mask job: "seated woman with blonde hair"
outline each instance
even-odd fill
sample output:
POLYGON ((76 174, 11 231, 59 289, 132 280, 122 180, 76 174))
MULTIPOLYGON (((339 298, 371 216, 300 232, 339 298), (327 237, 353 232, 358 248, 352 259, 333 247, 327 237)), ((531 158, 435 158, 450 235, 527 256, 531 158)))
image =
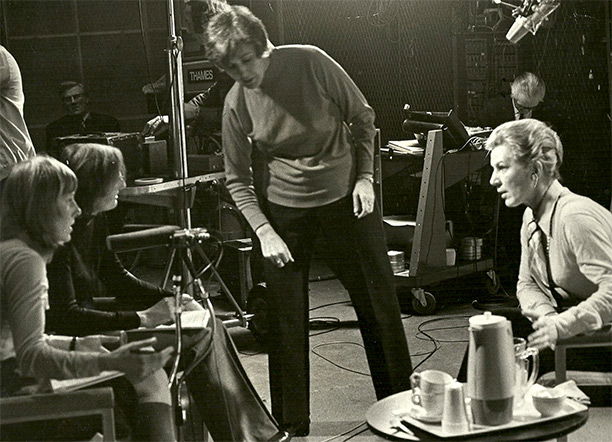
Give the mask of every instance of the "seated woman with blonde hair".
MULTIPOLYGON (((75 197, 83 212, 76 219, 71 241, 62 246, 48 267, 49 281, 49 298, 48 325, 49 331, 65 334, 83 335, 114 330, 126 330, 141 327, 150 328, 174 319, 165 297, 171 300, 172 292, 138 278, 123 267, 118 259, 106 247, 106 238, 109 233, 106 214, 116 207, 120 190, 125 187, 123 158, 120 150, 111 146, 92 143, 77 143, 65 147, 60 156, 78 177, 79 185, 75 197), (113 296, 117 299, 117 310, 111 311, 105 306, 96 304, 95 298, 113 296)), ((261 441, 276 440, 284 437, 246 375, 228 332, 220 320, 215 318, 215 327, 207 327, 184 344, 183 363, 194 365, 187 379, 190 394, 213 439, 217 441, 261 441)), ((184 309, 194 310, 203 308, 190 297, 183 294, 184 309)))
MULTIPOLYGON (((50 157, 39 156, 14 166, 3 185, 0 242, 2 257, 0 270, 1 334, 0 352, 2 381, 2 396, 48 391, 50 379, 65 379, 94 376, 106 370, 116 370, 124 373, 136 393, 138 405, 135 411, 140 417, 132 431, 132 440, 169 441, 175 440, 168 380, 163 368, 173 352, 171 346, 154 354, 139 354, 137 349, 153 345, 155 338, 123 345, 113 351, 106 350, 102 344, 111 338, 99 336, 76 338, 44 335, 45 311, 48 306, 48 285, 45 265, 52 259, 56 247, 71 240, 72 226, 81 211, 74 198, 77 187, 77 177, 67 166, 50 157)), ((13 430, 16 438, 50 440, 53 434, 27 433, 33 428, 20 425, 19 428, 2 428, 2 438, 11 438, 13 430)), ((65 440, 72 435, 61 433, 54 436, 65 440)))
MULTIPOLYGON (((553 354, 548 348, 554 348, 558 340, 597 330, 612 321, 612 213, 587 197, 575 194, 561 184, 559 171, 563 158, 563 146, 556 132, 545 124, 535 119, 525 119, 505 123, 497 127, 489 137, 485 146, 490 152, 490 161, 493 171, 490 181, 508 207, 526 206, 523 218, 520 237, 522 251, 517 289, 520 310, 505 309, 495 312, 505 316, 512 321, 514 335, 528 339, 529 345, 540 350, 540 373, 554 370, 553 354)), ((568 351, 568 367, 574 370, 599 371, 612 371, 612 355, 609 348, 579 348, 568 351)), ((458 377, 462 378, 465 371, 465 363, 458 377)))

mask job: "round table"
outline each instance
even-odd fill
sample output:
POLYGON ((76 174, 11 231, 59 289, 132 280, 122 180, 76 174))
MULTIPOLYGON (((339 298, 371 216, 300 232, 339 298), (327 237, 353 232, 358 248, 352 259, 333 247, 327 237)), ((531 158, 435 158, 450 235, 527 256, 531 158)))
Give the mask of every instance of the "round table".
MULTIPOLYGON (((547 440, 557 438, 570 433, 584 425, 588 418, 588 410, 586 410, 537 424, 509 429, 504 429, 499 432, 468 436, 460 436, 456 439, 465 439, 469 437, 469 441, 491 441, 493 436, 496 441, 504 441, 547 440)), ((414 435, 409 434, 391 426, 393 415, 392 410, 406 409, 406 404, 411 403, 411 391, 405 391, 380 400, 370 407, 366 415, 366 419, 370 428, 376 433, 388 438, 403 440, 423 441, 432 440, 452 440, 456 438, 439 438, 415 426, 409 426, 414 435)))

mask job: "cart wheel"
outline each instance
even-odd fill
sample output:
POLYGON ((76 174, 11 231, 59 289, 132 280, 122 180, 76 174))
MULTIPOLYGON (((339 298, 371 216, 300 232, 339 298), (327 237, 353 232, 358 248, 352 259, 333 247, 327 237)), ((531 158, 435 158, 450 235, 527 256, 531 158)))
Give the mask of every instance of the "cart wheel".
POLYGON ((486 272, 485 281, 485 287, 488 293, 492 295, 496 295, 500 289, 501 283, 494 270, 492 269, 486 272))
POLYGON ((249 322, 248 327, 253 333, 257 341, 266 348, 270 341, 270 329, 268 316, 269 312, 267 297, 267 287, 263 282, 254 286, 250 291, 247 300, 247 312, 253 314, 253 316, 249 322))
POLYGON ((435 312, 437 306, 437 302, 435 297, 431 292, 427 292, 420 288, 415 288, 411 290, 413 295, 412 302, 412 307, 414 311, 417 315, 427 315, 431 314, 435 312))

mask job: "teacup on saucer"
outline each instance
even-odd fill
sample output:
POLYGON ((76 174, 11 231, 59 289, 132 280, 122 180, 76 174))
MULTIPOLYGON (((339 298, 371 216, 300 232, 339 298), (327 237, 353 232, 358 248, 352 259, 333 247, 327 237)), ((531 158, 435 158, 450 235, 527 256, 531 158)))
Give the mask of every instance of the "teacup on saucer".
POLYGON ((437 423, 441 422, 442 415, 429 415, 426 410, 422 407, 414 405, 408 409, 408 415, 412 418, 428 423, 437 423))

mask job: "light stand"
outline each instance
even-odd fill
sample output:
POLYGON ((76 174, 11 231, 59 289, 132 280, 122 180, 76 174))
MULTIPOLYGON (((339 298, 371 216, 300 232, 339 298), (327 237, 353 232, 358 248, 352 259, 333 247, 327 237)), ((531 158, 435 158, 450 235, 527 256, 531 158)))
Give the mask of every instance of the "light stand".
MULTIPOLYGON (((169 33, 167 50, 168 62, 168 77, 170 92, 169 124, 170 128, 170 138, 174 153, 175 177, 180 180, 187 178, 188 173, 184 110, 183 104, 184 100, 182 61, 183 40, 181 36, 176 35, 176 30, 175 9, 174 0, 167 0, 168 28, 169 33)), ((184 228, 191 228, 191 216, 189 207, 179 208, 179 225, 184 228)), ((182 197, 179 201, 186 201, 182 197)), ((184 186, 181 191, 185 192, 184 186)))
MULTIPOLYGON (((184 100, 182 66, 182 54, 183 44, 182 37, 176 34, 175 5, 173 0, 167 0, 168 32, 168 44, 167 48, 168 66, 168 79, 170 91, 169 121, 170 129, 170 141, 173 147, 175 171, 175 179, 186 180, 188 171, 183 102, 184 100)), ((181 427, 184 420, 184 416, 181 398, 181 383, 177 376, 181 356, 182 346, 181 314, 182 310, 181 303, 181 283, 175 280, 173 286, 175 297, 176 349, 177 353, 170 378, 170 387, 175 402, 177 438, 181 440, 181 427)), ((191 228, 191 216, 189 207, 178 208, 178 222, 180 226, 187 229, 191 228)), ((179 191, 186 192, 186 187, 182 186, 179 191)), ((178 201, 186 201, 184 194, 178 201)))

